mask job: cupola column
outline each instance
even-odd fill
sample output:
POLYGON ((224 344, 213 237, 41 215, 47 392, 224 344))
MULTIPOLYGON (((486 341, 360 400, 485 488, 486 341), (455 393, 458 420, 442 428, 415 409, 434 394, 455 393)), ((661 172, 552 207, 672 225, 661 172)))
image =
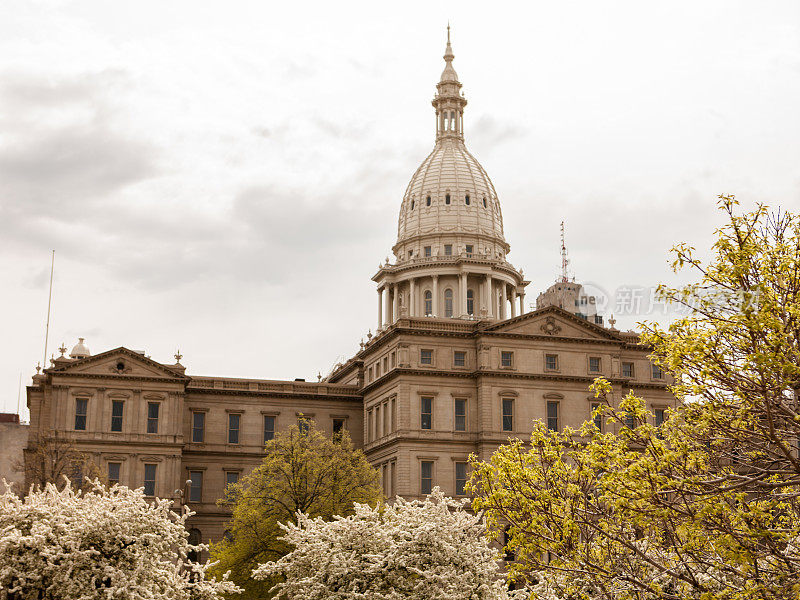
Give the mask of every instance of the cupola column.
POLYGON ((517 309, 516 298, 517 296, 516 289, 512 287, 511 290, 511 300, 510 304, 511 310, 511 317, 513 318, 517 316, 517 309))
POLYGON ((394 283, 392 287, 393 300, 392 311, 392 322, 396 322, 399 317, 399 303, 400 287, 398 283, 394 283))
POLYGON ((416 304, 416 279, 412 277, 409 281, 409 302, 408 313, 410 317, 416 316, 416 312, 415 308, 416 304))
POLYGON ((520 313, 520 315, 525 314, 525 297, 524 288, 520 291, 519 295, 520 313))
POLYGON ((507 295, 507 284, 503 280, 501 287, 501 298, 500 315, 500 319, 506 319, 507 305, 508 300, 507 295))
POLYGON ((438 317, 439 311, 439 302, 438 279, 438 275, 432 275, 433 282, 432 315, 434 317, 438 317))
POLYGON ((383 287, 379 287, 377 291, 378 293, 378 330, 383 326, 383 287))
POLYGON ((460 316, 467 316, 467 273, 463 272, 462 271, 460 279, 459 293, 460 311, 460 316))
POLYGON ((391 297, 391 289, 387 284, 386 288, 385 303, 385 315, 384 324, 388 326, 392 321, 391 308, 392 310, 391 297))
POLYGON ((492 319, 494 315, 493 304, 494 304, 492 296, 492 280, 491 275, 487 274, 485 277, 485 282, 483 295, 483 302, 486 308, 488 317, 492 319))

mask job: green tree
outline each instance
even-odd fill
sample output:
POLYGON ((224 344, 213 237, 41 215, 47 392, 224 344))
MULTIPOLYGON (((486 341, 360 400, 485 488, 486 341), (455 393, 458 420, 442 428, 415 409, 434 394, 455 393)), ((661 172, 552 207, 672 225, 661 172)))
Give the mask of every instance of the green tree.
POLYGON ((601 435, 590 421, 578 431, 551 432, 541 425, 533 430, 530 447, 516 442, 501 447, 488 463, 473 462, 475 469, 471 485, 477 496, 474 508, 483 509, 496 528, 508 527, 511 549, 517 552, 514 577, 538 581, 537 593, 543 597, 625 599, 795 599, 800 597, 800 486, 798 384, 800 380, 800 216, 787 213, 770 213, 763 207, 738 215, 734 198, 722 196, 719 203, 728 220, 716 233, 711 260, 705 265, 688 245, 675 246, 675 271, 688 267, 699 274, 696 282, 680 288, 660 287, 661 295, 688 308, 689 313, 666 328, 644 323, 642 341, 652 348, 654 360, 675 376, 674 393, 684 402, 659 429, 654 426, 643 401, 632 394, 614 400, 609 383, 598 379, 594 385, 604 418, 624 425, 631 414, 637 426, 601 435))
POLYGON ((273 579, 254 580, 251 573, 259 564, 276 560, 289 552, 290 548, 279 538, 284 534, 278 523, 296 523, 298 512, 328 520, 337 515, 346 516, 354 513, 354 503, 376 505, 382 498, 377 473, 360 450, 354 448, 347 431, 330 439, 315 427, 310 420, 277 435, 265 445, 265 456, 262 463, 228 491, 228 501, 232 503, 232 518, 226 539, 212 546, 212 559, 219 562, 215 567, 215 573, 231 572, 231 580, 244 588, 243 599, 270 597, 269 590, 277 581, 273 579))

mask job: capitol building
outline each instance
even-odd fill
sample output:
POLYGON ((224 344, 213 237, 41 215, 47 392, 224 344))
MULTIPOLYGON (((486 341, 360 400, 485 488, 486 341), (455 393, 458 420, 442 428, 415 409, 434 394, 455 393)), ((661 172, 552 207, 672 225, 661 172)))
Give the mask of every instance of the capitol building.
MULTIPOLYGON (((564 277, 538 295, 536 311, 525 311, 527 282, 522 270, 507 262, 510 246, 504 234, 501 204, 489 175, 465 145, 465 97, 456 72, 448 33, 444 67, 432 103, 436 118, 434 147, 412 175, 399 206, 397 236, 391 256, 372 277, 377 287, 377 329, 354 355, 319 382, 225 378, 188 374, 178 354, 173 364, 160 363, 124 346, 92 354, 83 339, 35 377, 26 392, 31 421, 28 448, 54 434, 68 440, 89 457, 111 481, 145 489, 146 494, 189 503, 196 514, 190 521, 196 539, 215 542, 223 535, 230 510, 216 504, 225 489, 261 461, 264 442, 306 416, 329 434, 345 429, 379 471, 385 496, 421 497, 438 485, 447 495, 463 497, 470 453, 485 459, 511 436, 527 439, 536 418, 554 429, 577 428, 590 417, 596 401, 588 387, 600 375, 612 382, 614 403, 631 390, 644 399, 657 421, 676 401, 667 389, 669 378, 650 362, 635 333, 619 331, 589 307, 580 285, 564 277)), ((617 427, 600 423, 609 432, 617 427)))

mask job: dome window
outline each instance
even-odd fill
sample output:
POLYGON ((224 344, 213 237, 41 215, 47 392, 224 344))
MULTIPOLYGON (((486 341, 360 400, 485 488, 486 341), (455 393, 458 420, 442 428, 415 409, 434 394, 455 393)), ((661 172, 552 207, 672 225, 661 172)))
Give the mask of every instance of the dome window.
POLYGON ((432 316, 432 294, 430 290, 426 290, 424 294, 424 308, 425 316, 432 316))
POLYGON ((426 206, 431 206, 431 196, 429 195, 427 195, 426 200, 426 206))
POLYGON ((446 205, 450 205, 451 201, 451 197, 449 193, 445 195, 445 203, 446 205))
POLYGON ((474 315, 474 291, 471 289, 467 289, 467 313, 470 315, 474 315))
POLYGON ((414 210, 415 205, 415 201, 413 198, 411 201, 411 210, 414 210))
POLYGON ((470 205, 470 198, 469 194, 466 194, 465 197, 465 203, 466 205, 470 205))
POLYGON ((444 294, 445 304, 445 317, 453 317, 453 289, 446 289, 444 294))
POLYGON ((483 198, 483 205, 485 209, 487 206, 487 201, 485 195, 483 198))

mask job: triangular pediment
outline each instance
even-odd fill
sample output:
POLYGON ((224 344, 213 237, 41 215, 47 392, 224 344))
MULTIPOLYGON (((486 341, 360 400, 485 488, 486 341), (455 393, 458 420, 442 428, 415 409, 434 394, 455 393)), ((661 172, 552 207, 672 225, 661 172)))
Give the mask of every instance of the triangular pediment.
POLYGON ((119 347, 93 356, 64 363, 58 364, 48 371, 55 373, 70 374, 102 375, 106 376, 117 375, 137 377, 153 377, 177 380, 187 380, 187 377, 139 353, 123 347, 119 347))
POLYGON ((617 334, 605 328, 585 320, 558 307, 550 306, 520 316, 493 324, 483 330, 488 333, 532 335, 562 338, 576 338, 621 341, 617 334))

